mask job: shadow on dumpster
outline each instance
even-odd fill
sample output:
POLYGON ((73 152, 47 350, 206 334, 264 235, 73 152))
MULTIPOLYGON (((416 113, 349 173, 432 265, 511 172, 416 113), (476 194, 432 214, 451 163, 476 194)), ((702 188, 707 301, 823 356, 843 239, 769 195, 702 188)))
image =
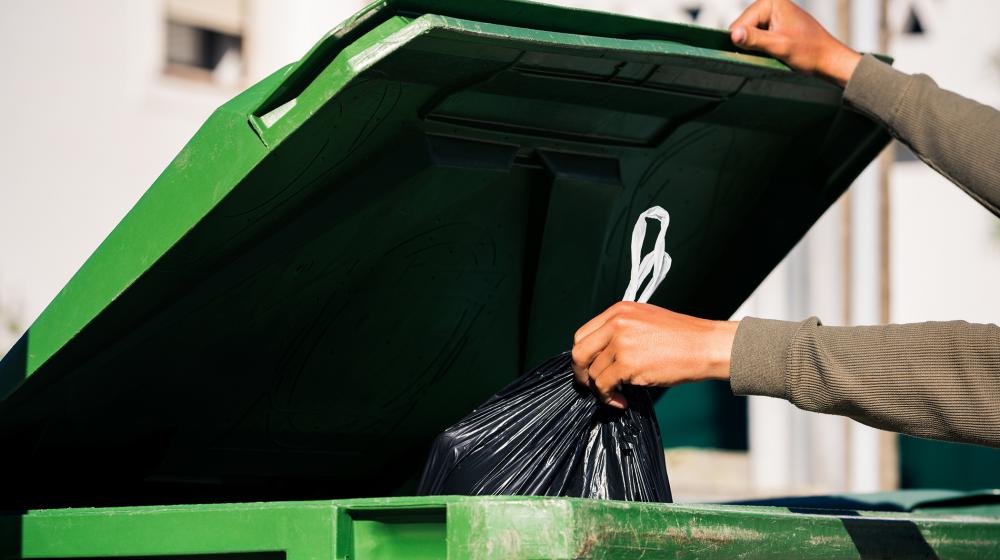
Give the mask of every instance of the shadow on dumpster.
POLYGON ((768 499, 726 502, 730 505, 739 505, 785 507, 792 511, 801 509, 808 513, 822 513, 822 510, 853 511, 862 510, 867 511, 900 512, 908 511, 899 504, 892 502, 868 502, 841 496, 801 496, 799 497, 784 497, 768 499))
POLYGON ((898 504, 891 502, 866 502, 842 496, 805 496, 731 502, 731 505, 773 506, 786 508, 790 513, 838 517, 862 559, 888 558, 913 558, 936 559, 938 556, 913 521, 861 516, 861 511, 904 512, 910 511, 898 504))
POLYGON ((908 558, 937 559, 938 555, 926 541, 915 523, 903 520, 874 520, 870 518, 860 518, 842 517, 841 521, 858 551, 861 558, 865 559, 886 558, 908 558))
POLYGON ((793 507, 788 507, 788 512, 800 514, 837 516, 840 520, 862 559, 904 558, 909 559, 937 559, 938 555, 928 543, 914 522, 906 520, 869 517, 862 517, 859 510, 828 510, 793 507))
POLYGON ((29 334, 25 333, 3 357, 0 361, 0 406, 2 406, 3 402, 20 384, 26 378, 27 364, 27 351, 29 334))
POLYGON ((22 515, 27 512, 21 511, 0 511, 0 558, 11 559, 19 559, 22 555, 22 515))

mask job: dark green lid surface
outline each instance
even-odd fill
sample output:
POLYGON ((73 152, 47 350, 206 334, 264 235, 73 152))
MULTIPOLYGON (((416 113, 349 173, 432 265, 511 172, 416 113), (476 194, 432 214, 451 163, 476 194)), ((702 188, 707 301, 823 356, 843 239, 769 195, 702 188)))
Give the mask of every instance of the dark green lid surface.
POLYGON ((519 2, 438 0, 376 2, 328 35, 302 59, 257 84, 217 110, 0 364, 0 444, 14 461, 4 467, 9 480, 19 480, 6 502, 35 505, 383 495, 395 491, 421 466, 429 439, 522 371, 570 345, 574 329, 619 298, 627 282, 628 236, 637 215, 654 204, 672 213, 667 245, 674 266, 652 303, 703 317, 728 317, 887 142, 887 135, 868 120, 841 107, 839 89, 794 73, 773 60, 735 52, 725 32, 519 2))

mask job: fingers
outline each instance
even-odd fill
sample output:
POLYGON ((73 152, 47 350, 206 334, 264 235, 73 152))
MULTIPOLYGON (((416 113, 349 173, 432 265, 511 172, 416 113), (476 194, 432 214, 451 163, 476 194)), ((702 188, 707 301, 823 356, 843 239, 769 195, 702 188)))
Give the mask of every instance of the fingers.
POLYGON ((770 31, 746 26, 738 26, 731 32, 731 38, 734 44, 746 49, 767 53, 780 59, 787 55, 787 38, 770 31))
POLYGON ((591 379, 595 379, 601 375, 601 373, 614 363, 615 359, 613 349, 609 346, 599 353, 594 359, 588 369, 588 377, 591 379))
POLYGON ((627 408, 627 401, 620 391, 620 387, 626 373, 621 367, 615 367, 615 358, 611 348, 606 348, 592 362, 587 372, 587 383, 601 402, 610 406, 621 409, 627 408))
POLYGON ((600 327, 575 343, 572 350, 572 365, 576 379, 582 384, 587 384, 590 377, 588 371, 592 363, 611 341, 615 330, 615 324, 613 320, 607 320, 600 327))
POLYGON ((732 31, 739 27, 754 28, 766 27, 770 24, 771 16, 771 4, 769 0, 757 0, 742 13, 728 28, 732 31))
POLYGON ((581 345, 584 340, 589 339, 598 330, 603 327, 613 318, 637 304, 629 302, 618 302, 582 326, 574 335, 574 345, 572 355, 573 361, 572 365, 577 381, 582 384, 586 385, 588 381, 587 370, 595 357, 600 352, 607 346, 608 341, 601 338, 588 340, 587 344, 581 345))
POLYGON ((730 25, 731 39, 734 44, 746 49, 763 52, 782 59, 787 54, 787 39, 772 30, 771 25, 773 6, 771 0, 758 0, 750 6, 730 25))
POLYGON ((624 409, 628 406, 627 401, 624 396, 620 391, 620 386, 627 381, 626 371, 622 368, 620 364, 613 363, 603 370, 593 381, 593 388, 599 400, 603 403, 609 406, 620 409, 624 409))
POLYGON ((574 335, 574 343, 578 342, 602 326, 609 319, 615 315, 626 309, 629 304, 628 302, 618 302, 607 309, 583 325, 574 335))

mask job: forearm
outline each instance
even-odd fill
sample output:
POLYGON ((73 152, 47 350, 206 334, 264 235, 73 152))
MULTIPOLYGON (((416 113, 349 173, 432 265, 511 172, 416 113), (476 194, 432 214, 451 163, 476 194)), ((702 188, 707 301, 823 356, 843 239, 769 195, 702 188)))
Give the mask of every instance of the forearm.
POLYGON ((860 61, 847 84, 844 94, 844 103, 885 125, 891 134, 907 145, 924 161, 968 193, 995 214, 1000 215, 1000 111, 941 88, 927 75, 909 75, 898 71, 867 54, 860 61))
POLYGON ((799 323, 747 318, 741 324, 734 340, 730 374, 733 391, 738 394, 755 394, 785 398, 804 410, 848 416, 871 426, 923 437, 1000 447, 1000 328, 994 325, 971 324, 959 321, 866 327, 823 327, 815 318, 799 323))

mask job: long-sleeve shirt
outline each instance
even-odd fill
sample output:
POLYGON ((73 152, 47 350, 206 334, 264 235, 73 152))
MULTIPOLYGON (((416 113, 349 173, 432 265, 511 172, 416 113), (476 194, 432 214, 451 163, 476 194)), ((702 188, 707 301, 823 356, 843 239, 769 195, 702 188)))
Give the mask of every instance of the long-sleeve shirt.
MULTIPOLYGON (((992 324, 972 324, 961 321, 854 327, 829 327, 814 317, 801 322, 793 322, 746 318, 739 325, 731 356, 731 388, 739 395, 763 395, 787 399, 803 410, 844 415, 871 426, 922 437, 1000 447, 1000 328, 992 324)), ((919 157, 991 211, 1000 217, 1000 111, 943 89, 926 75, 907 75, 866 54, 862 59, 844 90, 843 103, 877 121, 919 157)))

